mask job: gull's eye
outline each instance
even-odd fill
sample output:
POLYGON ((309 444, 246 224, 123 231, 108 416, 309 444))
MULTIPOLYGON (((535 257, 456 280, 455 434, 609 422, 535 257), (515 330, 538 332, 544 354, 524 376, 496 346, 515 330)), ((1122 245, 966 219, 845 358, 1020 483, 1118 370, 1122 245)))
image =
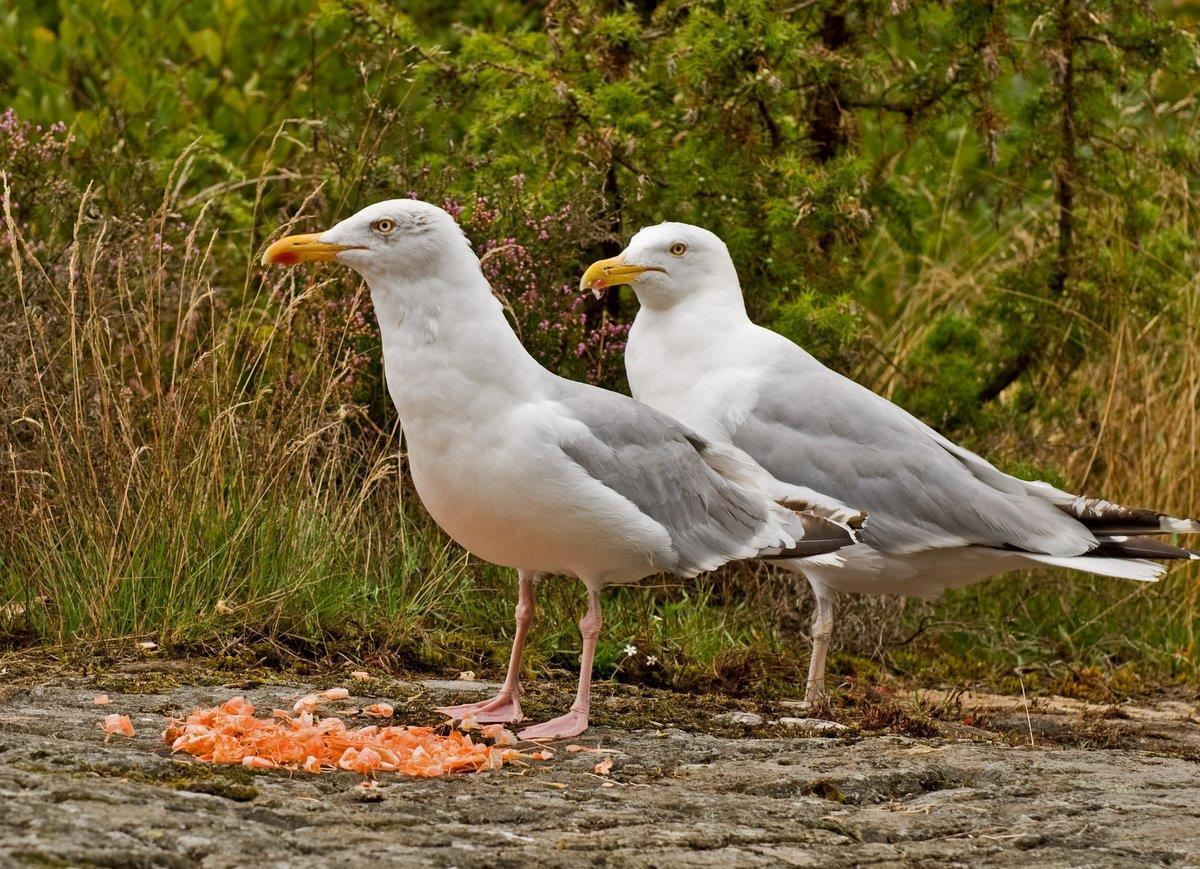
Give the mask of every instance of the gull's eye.
POLYGON ((396 227, 396 222, 388 218, 383 218, 375 220, 371 224, 371 228, 376 232, 382 235, 388 235, 395 231, 396 227))
POLYGON ((669 253, 677 257, 681 256, 687 251, 687 245, 681 242, 675 242, 669 248, 669 253))

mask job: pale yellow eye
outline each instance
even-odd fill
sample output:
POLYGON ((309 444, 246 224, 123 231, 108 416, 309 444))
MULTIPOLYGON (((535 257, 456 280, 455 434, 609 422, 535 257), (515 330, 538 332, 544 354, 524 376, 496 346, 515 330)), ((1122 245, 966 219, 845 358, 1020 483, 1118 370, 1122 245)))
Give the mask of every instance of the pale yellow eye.
POLYGON ((393 232, 396 228, 396 224, 394 220, 386 218, 382 218, 372 222, 371 227, 374 231, 383 235, 387 235, 393 232))
POLYGON ((687 251, 687 245, 681 242, 675 242, 669 248, 669 252, 675 257, 681 256, 687 251))

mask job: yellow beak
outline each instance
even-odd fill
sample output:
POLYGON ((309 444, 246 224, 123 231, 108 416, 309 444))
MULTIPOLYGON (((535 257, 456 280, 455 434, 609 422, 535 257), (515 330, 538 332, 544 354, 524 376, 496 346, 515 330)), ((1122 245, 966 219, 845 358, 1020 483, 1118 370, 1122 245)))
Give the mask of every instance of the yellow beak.
POLYGON ((606 288, 629 283, 639 275, 649 271, 666 272, 662 267, 630 264, 625 263, 623 254, 615 257, 598 261, 589 266, 581 279, 580 287, 581 291, 591 290, 596 297, 600 298, 606 288))
POLYGON ((323 233, 308 234, 287 236, 276 241, 267 248, 262 259, 263 265, 278 264, 289 265, 306 261, 333 261, 337 253, 359 247, 320 242, 320 237, 323 233))

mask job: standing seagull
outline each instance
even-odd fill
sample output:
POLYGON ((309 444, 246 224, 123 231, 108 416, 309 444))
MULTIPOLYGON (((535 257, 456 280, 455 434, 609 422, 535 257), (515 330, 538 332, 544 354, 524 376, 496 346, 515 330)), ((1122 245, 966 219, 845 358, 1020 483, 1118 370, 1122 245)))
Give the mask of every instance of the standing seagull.
MULTIPOLYGON (((533 613, 533 579, 543 572, 579 577, 588 589, 588 608, 580 624, 583 646, 578 693, 568 714, 520 732, 523 738, 566 738, 587 728, 593 655, 601 625, 599 588, 606 583, 628 583, 665 570, 686 577, 743 558, 812 556, 816 562, 836 560, 830 553, 854 542, 852 530, 813 512, 784 507, 755 485, 756 469, 731 451, 708 444, 679 423, 628 397, 552 375, 528 354, 511 329, 461 229, 444 210, 417 200, 391 200, 372 205, 323 233, 284 237, 266 249, 264 264, 338 260, 359 273, 368 284, 381 333, 387 386, 403 425, 413 482, 430 515, 452 538, 480 558, 519 570, 519 600, 510 666, 500 695, 488 701, 440 710, 453 717, 508 722, 521 720, 519 675, 522 650, 533 613)), ((829 515, 854 514, 834 502, 801 493, 790 504, 827 505, 829 515)))
POLYGON ((1043 482, 1030 482, 1004 474, 981 457, 953 443, 899 407, 828 368, 786 338, 753 323, 747 315, 736 270, 724 243, 710 231, 686 224, 666 223, 640 230, 621 255, 591 265, 580 286, 598 293, 613 285, 631 284, 641 304, 626 346, 626 368, 633 396, 684 423, 710 442, 739 448, 781 484, 808 486, 867 511, 870 516, 859 543, 842 551, 843 566, 786 564, 807 576, 814 593, 813 647, 807 690, 810 702, 823 698, 825 662, 832 632, 832 590, 927 597, 1010 570, 1047 564, 1140 581, 1156 580, 1165 568, 1146 559, 1197 559, 1200 555, 1156 540, 1145 535, 1200 532, 1200 523, 1066 493, 1043 482))

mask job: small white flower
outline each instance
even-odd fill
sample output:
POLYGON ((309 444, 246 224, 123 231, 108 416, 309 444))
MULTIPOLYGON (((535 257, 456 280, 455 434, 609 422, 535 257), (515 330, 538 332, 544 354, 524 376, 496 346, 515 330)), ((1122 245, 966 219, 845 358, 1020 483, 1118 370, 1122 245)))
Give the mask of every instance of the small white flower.
POLYGON ((654 666, 657 662, 657 657, 653 655, 648 655, 646 659, 647 665, 654 666))
POLYGON ((624 647, 623 653, 627 657, 632 657, 638 653, 636 646, 632 645, 628 645, 624 647))
POLYGON ((656 614, 652 614, 651 617, 652 620, 657 622, 661 622, 663 621, 662 617, 656 614))

